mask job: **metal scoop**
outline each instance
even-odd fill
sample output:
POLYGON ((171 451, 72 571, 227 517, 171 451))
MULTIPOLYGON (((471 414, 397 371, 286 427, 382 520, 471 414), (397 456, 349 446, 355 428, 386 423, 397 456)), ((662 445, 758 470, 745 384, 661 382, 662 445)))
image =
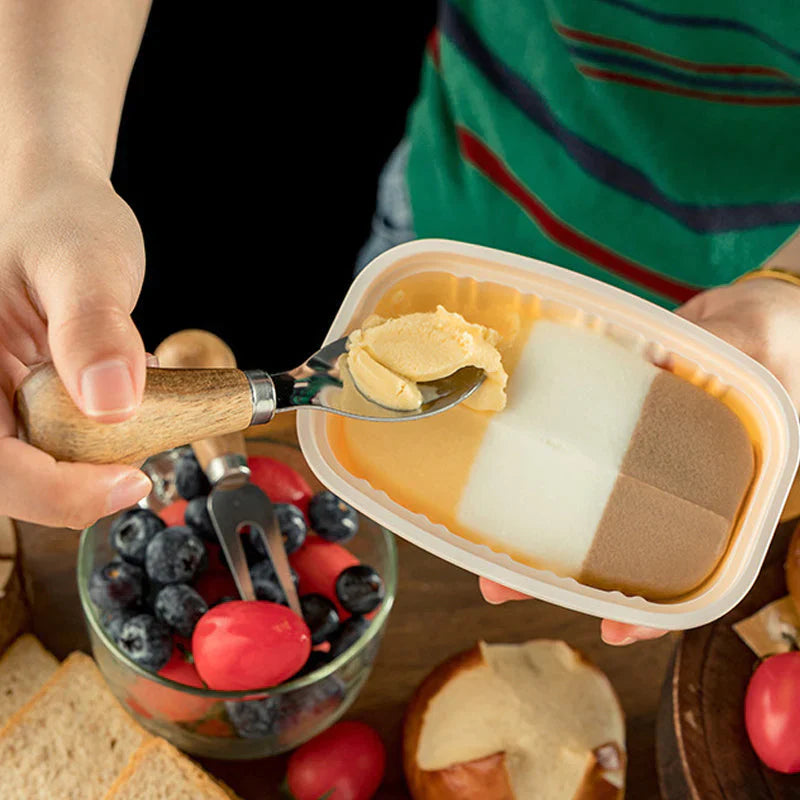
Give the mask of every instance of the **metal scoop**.
POLYGON ((51 363, 34 368, 19 387, 14 403, 21 437, 61 461, 141 464, 146 458, 168 449, 213 436, 241 431, 252 425, 268 423, 276 413, 297 409, 312 408, 365 420, 389 422, 420 419, 446 411, 470 396, 482 383, 486 374, 478 368, 466 367, 443 379, 419 384, 424 398, 421 408, 411 411, 395 411, 375 404, 356 391, 348 391, 338 361, 345 352, 346 337, 324 347, 294 370, 273 374, 261 370, 148 368, 143 402, 132 419, 110 424, 89 419, 77 408, 63 386, 51 363))

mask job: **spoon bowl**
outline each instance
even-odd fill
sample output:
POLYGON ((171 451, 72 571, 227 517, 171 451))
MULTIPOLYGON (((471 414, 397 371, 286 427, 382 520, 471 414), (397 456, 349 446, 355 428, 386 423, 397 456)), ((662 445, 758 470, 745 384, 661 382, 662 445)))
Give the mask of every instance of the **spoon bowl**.
POLYGON ((419 408, 408 411, 401 411, 378 404, 362 393, 358 386, 347 374, 347 369, 341 358, 346 352, 346 337, 327 344, 297 369, 269 376, 275 388, 275 413, 307 407, 315 408, 345 416, 371 421, 394 421, 420 419, 445 411, 460 403, 478 389, 485 377, 484 371, 475 367, 465 367, 450 375, 434 381, 418 383, 424 401, 419 408), (347 390, 352 386, 356 392, 347 390))

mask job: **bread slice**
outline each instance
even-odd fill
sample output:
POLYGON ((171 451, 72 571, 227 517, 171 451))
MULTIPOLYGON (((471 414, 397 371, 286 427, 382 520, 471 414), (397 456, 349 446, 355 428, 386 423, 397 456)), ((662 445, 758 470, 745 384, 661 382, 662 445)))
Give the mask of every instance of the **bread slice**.
POLYGON ((16 711, 30 699, 52 675, 59 666, 59 662, 32 634, 22 634, 0 658, 0 727, 4 724, 11 716, 16 711))
POLYGON ((229 800, 236 797, 230 790, 218 783, 192 761, 163 739, 154 738, 139 748, 107 793, 104 800, 229 800))
POLYGON ((0 797, 9 800, 100 800, 135 752, 150 736, 124 710, 108 688, 93 659, 82 653, 72 653, 37 693, 9 719, 0 732, 0 797))
POLYGON ((0 518, 0 558, 14 560, 17 554, 17 541, 15 525, 9 517, 4 516, 0 518))
POLYGON ((25 598, 21 576, 17 563, 11 559, 0 558, 0 653, 4 652, 23 630, 28 629, 30 624, 30 612, 25 598))

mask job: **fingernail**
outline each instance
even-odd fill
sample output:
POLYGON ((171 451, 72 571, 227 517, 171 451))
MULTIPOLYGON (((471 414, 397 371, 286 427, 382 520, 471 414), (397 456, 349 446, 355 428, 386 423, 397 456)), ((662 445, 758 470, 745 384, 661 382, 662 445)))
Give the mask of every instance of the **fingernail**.
POLYGON ((610 641, 606 640, 606 643, 613 646, 625 646, 633 643, 638 640, 633 636, 628 636, 618 641, 610 641))
POLYGON ((488 603, 492 605, 500 605, 504 603, 505 601, 488 597, 484 594, 484 600, 488 603))
POLYGON ((107 515, 133 505, 149 493, 152 487, 150 480, 143 473, 138 472, 127 473, 120 477, 111 487, 107 499, 107 515))
POLYGON ((91 416, 99 417, 132 411, 135 406, 135 390, 129 365, 124 361, 117 359, 110 359, 92 365, 84 369, 80 378, 80 390, 84 412, 91 416))
POLYGON ((152 354, 146 353, 146 367, 159 367, 159 360, 157 356, 152 354))

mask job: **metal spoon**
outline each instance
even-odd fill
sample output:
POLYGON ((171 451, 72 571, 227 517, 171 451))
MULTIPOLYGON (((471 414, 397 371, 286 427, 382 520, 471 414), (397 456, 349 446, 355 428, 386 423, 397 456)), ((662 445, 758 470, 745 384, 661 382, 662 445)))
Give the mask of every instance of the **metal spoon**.
POLYGON ((21 437, 61 461, 140 464, 148 457, 183 444, 269 422, 276 413, 308 407, 365 420, 389 422, 420 419, 446 411, 470 396, 481 385, 486 373, 474 367, 465 367, 447 378, 420 384, 424 401, 419 410, 399 411, 384 408, 366 399, 356 391, 345 391, 338 358, 345 353, 345 337, 326 345, 296 369, 271 375, 264 370, 148 368, 143 401, 133 418, 112 424, 88 418, 77 408, 63 386, 51 363, 33 369, 18 389, 14 404, 21 437))
POLYGON ((486 373, 475 367, 465 367, 444 378, 418 384, 424 399, 420 408, 409 411, 401 411, 378 404, 362 393, 355 381, 347 381, 340 357, 346 353, 346 337, 326 345, 300 366, 293 370, 272 375, 255 370, 246 373, 260 390, 262 380, 267 383, 264 410, 271 404, 275 413, 306 407, 317 408, 344 416, 372 421, 394 421, 424 418, 448 410, 472 394, 483 382, 486 373), (358 397, 352 392, 346 391, 345 383, 358 389, 358 397))

